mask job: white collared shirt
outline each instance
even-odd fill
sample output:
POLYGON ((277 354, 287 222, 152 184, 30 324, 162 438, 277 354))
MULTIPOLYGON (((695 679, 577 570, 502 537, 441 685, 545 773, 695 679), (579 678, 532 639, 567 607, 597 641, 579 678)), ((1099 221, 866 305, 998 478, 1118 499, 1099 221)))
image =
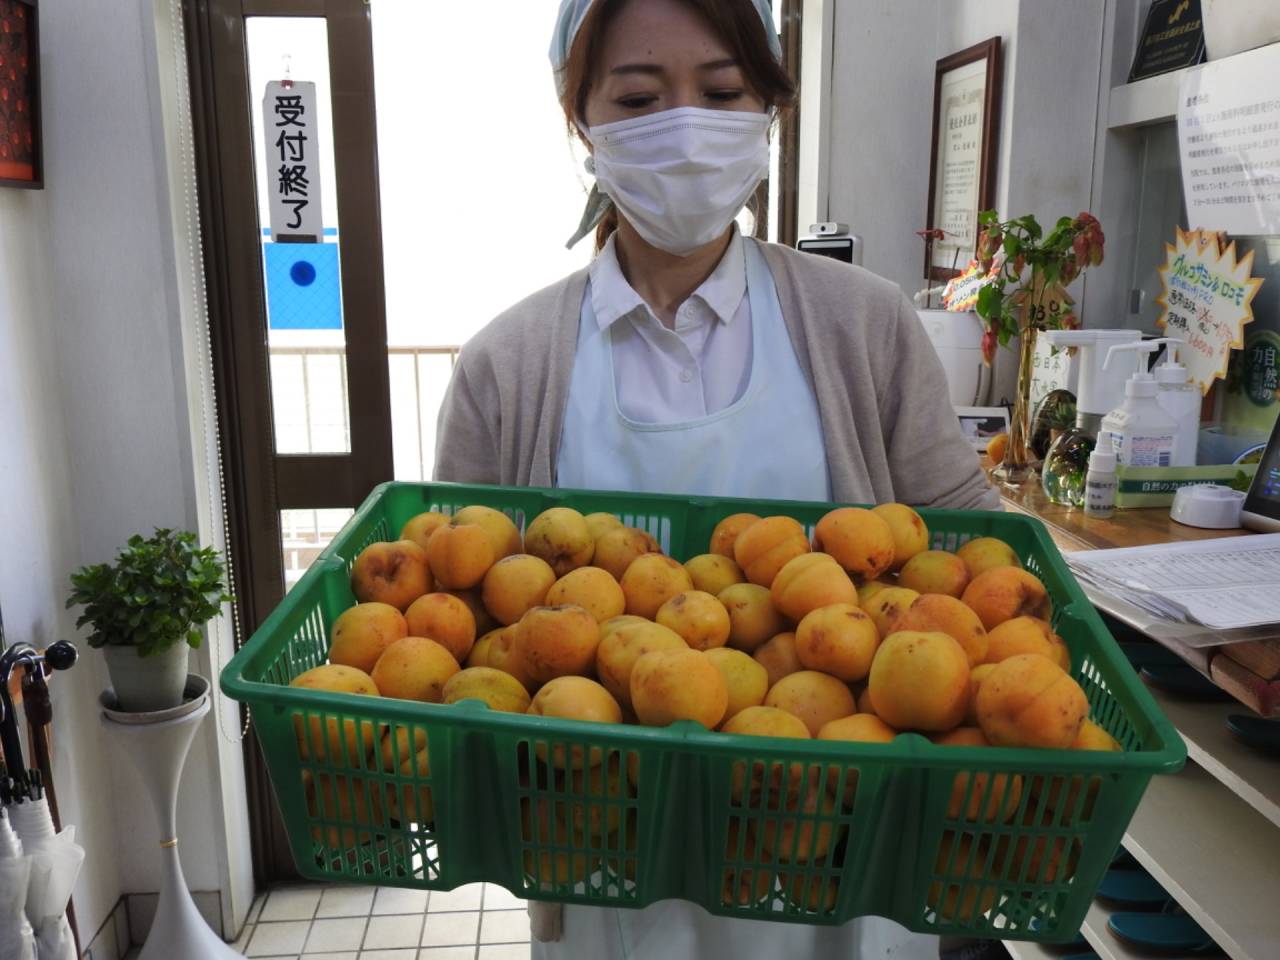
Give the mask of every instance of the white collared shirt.
POLYGON ((673 329, 666 327, 624 277, 615 250, 616 235, 611 236, 590 267, 588 292, 600 329, 612 328, 612 351, 617 399, 622 415, 636 422, 650 424, 680 423, 708 417, 730 406, 742 396, 749 382, 752 363, 752 317, 746 290, 744 241, 735 226, 729 246, 713 272, 678 309, 673 329))

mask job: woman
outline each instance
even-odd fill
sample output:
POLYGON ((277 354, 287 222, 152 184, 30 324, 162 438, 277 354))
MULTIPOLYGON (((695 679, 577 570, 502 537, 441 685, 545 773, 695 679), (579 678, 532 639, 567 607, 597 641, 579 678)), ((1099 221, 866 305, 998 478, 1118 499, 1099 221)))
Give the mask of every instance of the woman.
MULTIPOLYGON (((463 349, 440 416, 436 474, 446 481, 867 503, 891 502, 966 509, 998 505, 948 402, 943 370, 911 306, 895 286, 862 270, 742 237, 732 222, 768 170, 768 131, 775 114, 789 105, 795 88, 783 70, 767 0, 563 0, 552 48, 560 96, 570 127, 587 145, 597 183, 575 241, 597 227, 603 245, 591 266, 523 300, 487 326, 463 349)), ((937 942, 874 917, 835 929, 717 919, 690 903, 669 901, 639 911, 533 905, 536 956, 697 958, 762 956, 937 957, 937 942)))

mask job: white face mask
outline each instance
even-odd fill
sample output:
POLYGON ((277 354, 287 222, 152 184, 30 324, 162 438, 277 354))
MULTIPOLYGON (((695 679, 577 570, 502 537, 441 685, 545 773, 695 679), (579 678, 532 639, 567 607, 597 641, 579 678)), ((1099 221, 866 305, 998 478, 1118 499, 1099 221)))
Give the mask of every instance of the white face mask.
POLYGON ((771 120, 769 114, 685 107, 588 128, 587 135, 595 150, 589 168, 594 172, 599 190, 611 199, 620 213, 650 245, 683 257, 721 236, 768 172, 770 155, 767 133, 771 120))

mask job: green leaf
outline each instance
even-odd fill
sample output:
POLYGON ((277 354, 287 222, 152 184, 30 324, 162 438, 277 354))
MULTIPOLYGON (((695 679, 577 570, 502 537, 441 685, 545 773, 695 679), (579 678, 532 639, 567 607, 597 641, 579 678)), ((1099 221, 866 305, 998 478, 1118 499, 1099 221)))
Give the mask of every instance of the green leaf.
POLYGON ((978 223, 981 225, 987 225, 998 222, 998 212, 994 210, 987 210, 985 211, 980 211, 978 215, 978 223))

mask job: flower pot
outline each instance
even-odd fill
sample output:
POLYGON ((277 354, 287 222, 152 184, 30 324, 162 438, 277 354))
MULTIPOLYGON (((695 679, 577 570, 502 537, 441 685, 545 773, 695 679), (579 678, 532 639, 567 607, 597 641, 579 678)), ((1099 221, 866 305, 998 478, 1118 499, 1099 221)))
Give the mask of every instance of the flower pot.
POLYGON ((137 646, 107 644, 101 648, 105 658, 112 685, 120 710, 132 712, 150 712, 169 709, 181 705, 188 672, 188 644, 179 642, 149 656, 139 656, 137 646))

